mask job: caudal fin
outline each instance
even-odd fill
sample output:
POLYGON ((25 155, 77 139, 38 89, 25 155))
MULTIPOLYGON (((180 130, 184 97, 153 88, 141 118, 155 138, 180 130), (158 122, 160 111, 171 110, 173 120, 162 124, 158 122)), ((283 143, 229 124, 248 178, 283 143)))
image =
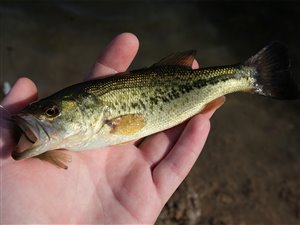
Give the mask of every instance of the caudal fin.
POLYGON ((291 75, 290 68, 290 62, 287 49, 282 43, 278 42, 274 42, 267 46, 246 61, 244 65, 256 68, 256 71, 253 77, 257 80, 254 84, 253 92, 262 95, 279 99, 296 99, 300 98, 300 91, 299 87, 291 75))

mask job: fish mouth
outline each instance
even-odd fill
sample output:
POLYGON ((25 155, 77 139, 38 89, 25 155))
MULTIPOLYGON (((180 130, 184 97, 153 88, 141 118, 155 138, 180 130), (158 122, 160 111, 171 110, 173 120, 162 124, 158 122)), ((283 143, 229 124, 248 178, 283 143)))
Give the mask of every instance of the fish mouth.
POLYGON ((20 133, 20 137, 16 147, 13 151, 12 154, 12 158, 16 160, 18 160, 34 156, 34 151, 39 145, 41 126, 38 122, 33 116, 23 114, 13 115, 13 119, 18 128, 20 133))

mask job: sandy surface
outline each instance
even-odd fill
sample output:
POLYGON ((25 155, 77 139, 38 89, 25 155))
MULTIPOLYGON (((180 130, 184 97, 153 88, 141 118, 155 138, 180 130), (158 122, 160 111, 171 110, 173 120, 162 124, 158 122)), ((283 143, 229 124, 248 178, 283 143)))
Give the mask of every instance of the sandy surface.
MULTIPOLYGON (((40 96, 45 96, 71 84, 82 81, 97 55, 106 43, 117 34, 126 31, 134 32, 140 39, 141 49, 131 68, 137 68, 150 65, 159 59, 171 53, 188 49, 198 49, 198 61, 203 66, 217 65, 234 63, 244 60, 272 40, 281 40, 289 46, 295 78, 300 84, 300 46, 299 42, 300 26, 299 22, 300 4, 293 2, 262 3, 256 2, 241 3, 237 2, 219 3, 164 3, 136 2, 98 3, 94 2, 84 3, 67 1, 63 3, 0 3, 0 64, 1 84, 5 81, 12 83, 20 76, 26 75, 35 81, 39 88, 40 96)), ((233 94, 228 96, 226 103, 212 118, 212 129, 207 143, 199 159, 189 175, 165 207, 157 221, 158 225, 179 224, 300 224, 300 101, 279 101, 246 94, 233 94)))

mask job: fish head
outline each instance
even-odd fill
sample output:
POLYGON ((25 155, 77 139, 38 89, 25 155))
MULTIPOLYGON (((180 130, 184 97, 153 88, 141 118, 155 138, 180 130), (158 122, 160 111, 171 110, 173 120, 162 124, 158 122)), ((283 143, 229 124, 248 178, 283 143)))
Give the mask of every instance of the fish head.
POLYGON ((17 160, 33 157, 41 154, 49 150, 64 148, 67 138, 74 136, 79 131, 83 131, 83 123, 82 114, 77 106, 76 101, 65 98, 60 100, 46 99, 31 103, 20 112, 20 113, 13 115, 13 120, 20 131, 21 136, 16 147, 12 153, 12 157, 17 160))

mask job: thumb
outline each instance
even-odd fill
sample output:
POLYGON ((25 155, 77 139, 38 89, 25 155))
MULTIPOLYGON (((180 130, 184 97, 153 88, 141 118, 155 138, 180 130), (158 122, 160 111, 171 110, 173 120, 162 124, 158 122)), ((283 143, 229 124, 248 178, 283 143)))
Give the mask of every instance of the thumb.
POLYGON ((15 113, 21 110, 22 109, 31 102, 37 99, 37 90, 36 86, 30 79, 23 77, 22 77, 17 80, 8 94, 3 100, 0 104, 11 113, 15 113))

